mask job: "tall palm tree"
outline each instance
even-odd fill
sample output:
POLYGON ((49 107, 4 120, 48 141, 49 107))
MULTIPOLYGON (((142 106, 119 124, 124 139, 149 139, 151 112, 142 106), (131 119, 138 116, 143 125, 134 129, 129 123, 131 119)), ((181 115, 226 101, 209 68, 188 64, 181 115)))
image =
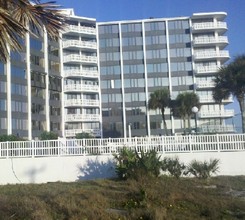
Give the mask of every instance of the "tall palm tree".
POLYGON ((50 37, 54 39, 58 37, 60 30, 64 27, 65 21, 65 16, 61 12, 58 5, 55 5, 55 1, 50 1, 42 4, 39 0, 0 0, 0 61, 6 62, 9 57, 9 50, 21 50, 20 38, 23 38, 27 32, 32 32, 36 34, 40 34, 44 27, 50 37))
POLYGON ((165 134, 168 135, 168 131, 165 116, 165 109, 170 106, 170 94, 168 89, 164 88, 165 89, 161 89, 157 90, 150 94, 150 98, 148 104, 149 109, 154 109, 152 110, 160 109, 164 126, 165 134))
POLYGON ((213 94, 217 94, 221 89, 220 98, 224 99, 231 95, 235 96, 237 98, 240 108, 242 119, 242 129, 244 134, 245 132, 245 55, 239 55, 229 64, 221 68, 220 69, 216 76, 214 80, 215 84, 215 86, 213 90, 213 94))
POLYGON ((174 115, 181 118, 183 120, 184 126, 184 133, 186 133, 186 119, 188 122, 188 128, 190 131, 191 125, 190 120, 191 122, 191 117, 194 113, 193 114, 192 109, 195 105, 198 109, 200 108, 200 104, 198 95, 196 93, 192 92, 183 92, 185 93, 180 93, 177 97, 175 101, 175 105, 173 108, 174 115))

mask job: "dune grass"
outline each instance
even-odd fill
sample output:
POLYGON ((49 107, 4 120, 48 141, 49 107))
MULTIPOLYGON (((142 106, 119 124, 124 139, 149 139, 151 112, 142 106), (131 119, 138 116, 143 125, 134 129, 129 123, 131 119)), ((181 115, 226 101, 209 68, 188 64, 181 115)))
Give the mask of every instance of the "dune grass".
POLYGON ((214 177, 207 180, 202 180, 194 178, 182 178, 178 179, 164 176, 159 178, 154 178, 143 175, 136 180, 131 180, 123 181, 103 179, 91 181, 84 181, 69 183, 61 183, 61 182, 42 184, 30 184, 10 185, 0 186, 0 219, 40 219, 44 220, 55 219, 87 220, 106 219, 145 219, 182 219, 245 219, 245 176, 228 177, 226 176, 214 177))

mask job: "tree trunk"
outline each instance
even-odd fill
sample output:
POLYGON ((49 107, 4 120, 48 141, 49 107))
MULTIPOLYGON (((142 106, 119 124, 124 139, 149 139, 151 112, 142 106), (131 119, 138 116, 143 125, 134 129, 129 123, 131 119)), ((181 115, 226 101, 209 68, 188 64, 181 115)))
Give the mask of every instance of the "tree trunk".
POLYGON ((184 127, 184 135, 186 135, 186 117, 184 115, 183 119, 184 127))
POLYGON ((237 97, 237 99, 239 103, 241 113, 242 123, 242 132, 245 133, 245 104, 244 97, 245 99, 244 95, 239 96, 241 97, 237 97))
POLYGON ((192 116, 188 115, 188 124, 189 134, 191 130, 191 117, 192 116))
POLYGON ((165 133, 168 137, 168 131, 166 122, 165 117, 165 113, 164 115, 165 109, 161 109, 162 116, 164 127, 165 133))

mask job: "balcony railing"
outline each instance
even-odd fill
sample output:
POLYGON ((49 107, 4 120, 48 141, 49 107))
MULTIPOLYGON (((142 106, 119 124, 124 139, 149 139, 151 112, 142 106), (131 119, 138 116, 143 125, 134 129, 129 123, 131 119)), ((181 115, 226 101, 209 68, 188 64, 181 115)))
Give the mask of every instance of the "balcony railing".
POLYGON ((66 122, 81 121, 90 121, 94 122, 95 121, 99 121, 100 119, 100 115, 96 114, 69 114, 65 116, 66 122))
POLYGON ((233 125, 203 125, 198 128, 200 133, 231 133, 235 132, 235 129, 233 125))
MULTIPOLYGON (((200 103, 215 103, 214 98, 213 100, 212 96, 209 96, 205 95, 207 96, 203 95, 201 95, 199 96, 200 100, 200 103)), ((233 99, 231 95, 230 97, 221 101, 224 103, 228 103, 233 102, 233 99)))
POLYGON ((92 27, 81 26, 69 25, 65 30, 65 32, 76 32, 86 34, 92 35, 96 35, 96 29, 92 27))
POLYGON ((97 78, 99 77, 99 74, 97 70, 88 70, 72 69, 68 69, 70 70, 65 70, 64 73, 64 77, 72 77, 70 76, 78 77, 82 77, 97 78))
POLYGON ((233 117, 234 115, 234 110, 224 110, 220 111, 200 111, 198 114, 199 117, 202 118, 210 118, 223 117, 221 118, 228 117, 233 117))
POLYGON ((78 62, 93 63, 97 63, 97 57, 95 56, 88 56, 75 54, 72 54, 64 56, 63 61, 66 62, 78 62))
POLYGON ((86 41, 72 40, 67 40, 63 42, 63 48, 72 47, 78 47, 92 49, 97 49, 97 43, 95 42, 86 41))
POLYGON ((215 85, 216 84, 212 81, 207 81, 203 80, 201 81, 197 81, 196 86, 197 89, 208 88, 213 88, 215 85))
POLYGON ((70 100, 65 100, 64 103, 65 106, 99 106, 100 103, 99 100, 83 99, 68 99, 70 100))
POLYGON ((194 55, 195 59, 201 59, 216 58, 229 58, 229 52, 227 50, 224 50, 220 51, 207 51, 195 52, 194 55))
POLYGON ((220 67, 213 65, 215 66, 200 66, 196 67, 196 71, 197 75, 199 73, 214 73, 218 71, 220 67))
POLYGON ((195 30, 199 30, 214 29, 227 29, 227 25, 226 22, 216 22, 218 23, 210 22, 204 22, 200 23, 194 23, 192 29, 195 30))
POLYGON ((91 134, 96 137, 101 137, 101 130, 99 129, 72 129, 68 130, 65 130, 65 136, 68 137, 74 137, 77 135, 75 134, 83 133, 87 133, 91 134))
POLYGON ((97 85, 80 84, 79 84, 67 84, 69 85, 64 85, 64 92, 75 91, 79 91, 84 92, 82 91, 95 92, 99 92, 99 86, 97 85))
POLYGON ((193 43, 195 44, 193 45, 197 45, 201 44, 199 45, 208 44, 228 44, 228 40, 227 36, 219 36, 217 37, 197 37, 195 38, 193 43))

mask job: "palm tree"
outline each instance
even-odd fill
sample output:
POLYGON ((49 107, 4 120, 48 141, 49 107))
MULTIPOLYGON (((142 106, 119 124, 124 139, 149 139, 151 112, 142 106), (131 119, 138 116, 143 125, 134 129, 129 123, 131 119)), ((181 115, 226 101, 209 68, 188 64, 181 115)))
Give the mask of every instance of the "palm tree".
POLYGON ((0 60, 5 63, 9 57, 9 50, 15 50, 20 51, 21 49, 20 38, 24 38, 26 32, 31 32, 37 34, 41 34, 44 26, 50 38, 55 39, 59 36, 60 30, 64 27, 65 21, 65 16, 58 10, 59 6, 55 5, 55 1, 50 1, 42 4, 39 0, 35 0, 31 2, 28 0, 0 0, 0 60))
POLYGON ((157 90, 150 94, 150 98, 148 104, 149 109, 154 109, 152 110, 160 109, 164 126, 165 134, 168 135, 167 124, 166 125, 165 114, 165 109, 170 106, 170 94, 168 89, 164 88, 165 89, 161 89, 157 90))
POLYGON ((188 120, 188 125, 189 131, 191 126, 190 120, 191 122, 191 117, 193 114, 192 109, 195 105, 198 109, 200 108, 200 104, 198 95, 196 93, 192 92, 183 92, 185 93, 180 93, 177 97, 175 101, 175 106, 173 106, 173 109, 174 115, 179 117, 183 120, 184 126, 184 133, 186 133, 186 120, 188 120))
POLYGON ((235 58, 231 63, 221 68, 215 77, 214 82, 215 82, 215 86, 213 90, 213 95, 217 95, 219 92, 219 99, 224 99, 232 95, 236 97, 238 101, 240 107, 242 118, 242 129, 244 134, 245 132, 245 55, 240 55, 235 58))

